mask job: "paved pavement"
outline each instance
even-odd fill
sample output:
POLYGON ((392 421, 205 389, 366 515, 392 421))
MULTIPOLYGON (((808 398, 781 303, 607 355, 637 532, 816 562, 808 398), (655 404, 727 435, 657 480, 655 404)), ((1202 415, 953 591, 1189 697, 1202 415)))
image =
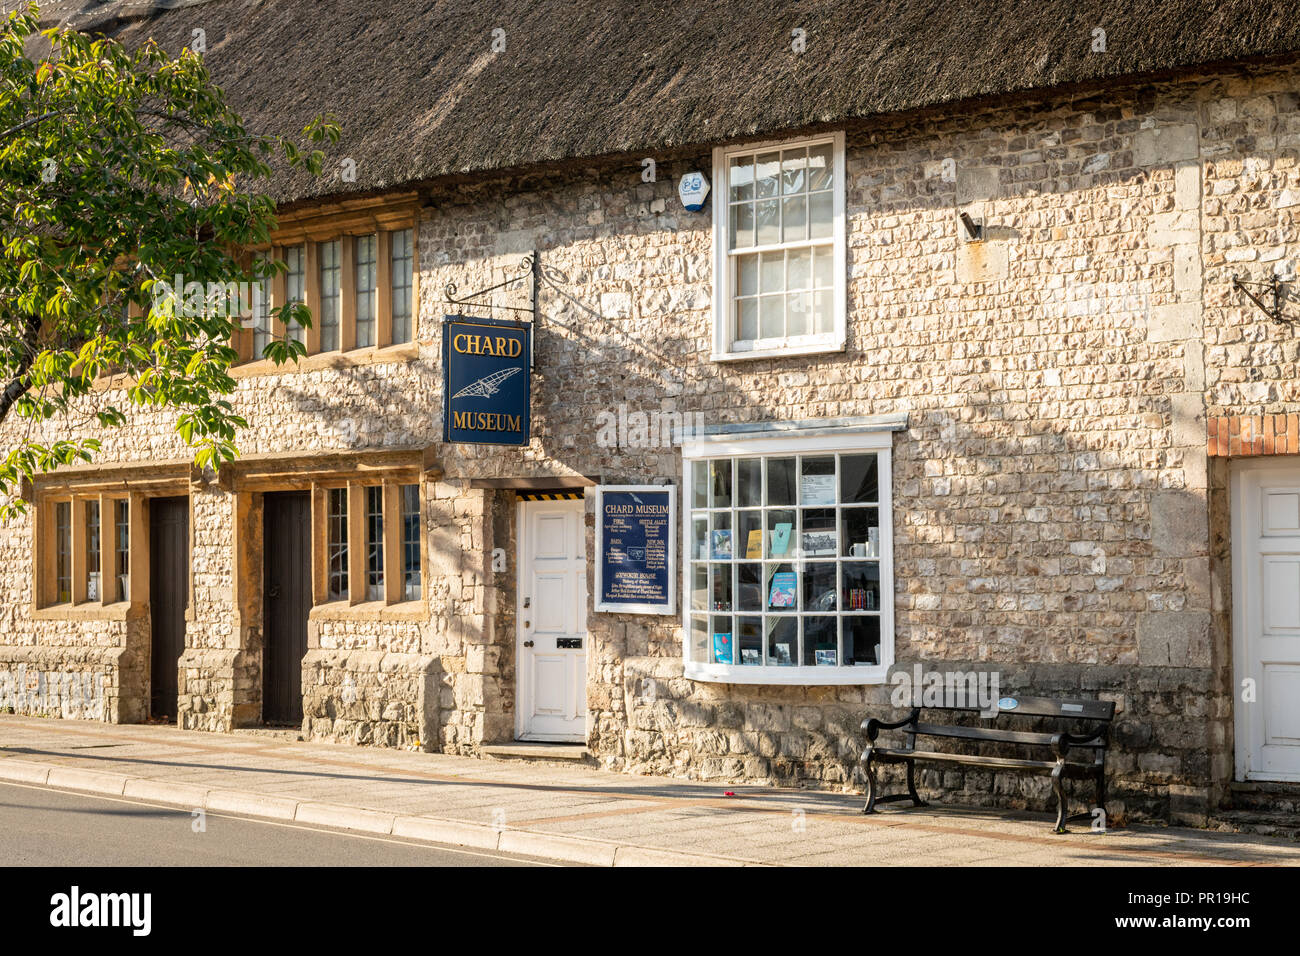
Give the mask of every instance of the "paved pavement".
POLYGON ((310 827, 294 823, 256 820, 211 813, 195 815, 192 811, 121 798, 71 793, 24 785, 0 784, 0 858, 9 866, 332 866, 388 867, 409 866, 523 866, 560 865, 560 861, 542 861, 490 851, 453 848, 383 836, 310 827))
POLYGON ((1284 839, 1179 828, 1136 827, 1097 833, 1081 828, 1063 837, 1050 833, 1050 816, 934 806, 924 809, 889 808, 864 818, 858 795, 702 783, 616 774, 587 767, 489 760, 293 741, 253 735, 188 732, 160 726, 124 725, 0 716, 0 781, 116 796, 191 809, 389 835, 402 839, 599 865, 1071 865, 1205 866, 1300 865, 1300 843, 1284 839))

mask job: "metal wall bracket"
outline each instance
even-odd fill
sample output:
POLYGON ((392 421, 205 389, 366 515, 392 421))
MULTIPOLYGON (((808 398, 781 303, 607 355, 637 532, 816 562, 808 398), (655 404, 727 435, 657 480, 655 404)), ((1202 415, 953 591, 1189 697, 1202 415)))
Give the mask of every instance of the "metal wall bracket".
POLYGON ((515 312, 531 314, 534 324, 539 320, 539 288, 541 276, 540 253, 535 249, 530 255, 521 260, 511 276, 502 282, 459 298, 457 297, 458 287, 454 281, 449 281, 444 288, 447 301, 452 305, 473 309, 505 310, 515 312), (528 282, 530 289, 530 304, 527 308, 514 306, 495 306, 488 302, 475 301, 502 289, 514 286, 523 282, 528 282))
POLYGON ((1256 306, 1272 320, 1293 323, 1294 320, 1285 318, 1282 313, 1283 283, 1275 274, 1267 281, 1257 281, 1245 280, 1235 274, 1232 279, 1234 288, 1244 293, 1251 301, 1256 306), (1251 291, 1251 286, 1266 290, 1262 295, 1251 291), (1271 306, 1266 300, 1263 296, 1271 296, 1271 306))

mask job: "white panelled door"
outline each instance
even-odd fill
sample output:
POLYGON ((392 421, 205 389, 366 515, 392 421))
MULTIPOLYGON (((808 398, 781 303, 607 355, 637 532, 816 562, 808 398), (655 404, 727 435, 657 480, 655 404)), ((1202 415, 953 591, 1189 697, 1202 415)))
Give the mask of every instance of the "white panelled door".
POLYGON ((1234 544, 1234 624, 1236 759, 1238 780, 1300 781, 1300 467, 1293 463, 1268 462, 1243 465, 1234 476, 1232 521, 1234 544), (1254 702, 1250 702, 1243 680, 1253 681, 1254 702))
POLYGON ((584 501, 522 501, 519 514, 518 699, 518 737, 525 740, 582 742, 586 740, 586 582, 584 501))

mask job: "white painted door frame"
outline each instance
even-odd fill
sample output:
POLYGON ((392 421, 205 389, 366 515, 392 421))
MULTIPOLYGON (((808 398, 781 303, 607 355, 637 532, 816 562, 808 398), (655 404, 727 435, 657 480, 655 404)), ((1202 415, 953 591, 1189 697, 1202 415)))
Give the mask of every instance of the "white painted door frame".
POLYGON ((516 516, 517 541, 516 636, 516 738, 521 740, 555 742, 586 742, 590 716, 586 707, 586 670, 588 643, 586 628, 587 596, 585 526, 585 500, 519 501, 516 516), (534 516, 547 510, 571 512, 574 516, 573 531, 577 540, 565 543, 579 563, 574 580, 574 626, 569 636, 581 638, 582 646, 577 650, 555 650, 555 634, 540 633, 537 626, 540 596, 534 593, 534 516), (573 717, 568 730, 553 733, 544 726, 564 720, 537 715, 536 691, 539 659, 551 672, 551 679, 560 679, 563 674, 574 684, 568 690, 573 717), (544 648, 538 642, 551 644, 544 648))
POLYGON ((1300 696, 1286 692, 1285 687, 1300 687, 1300 459, 1289 458, 1233 462, 1230 478, 1232 548, 1233 666, 1235 780, 1300 781, 1300 731, 1293 731, 1300 696), (1292 618, 1272 625, 1267 636, 1265 614, 1266 562, 1276 565, 1270 572, 1284 603, 1271 613, 1292 618), (1265 487, 1278 496, 1276 524, 1270 532, 1265 529, 1265 487), (1254 680, 1255 702, 1243 701, 1243 680, 1254 680), (1288 527, 1284 516, 1289 508, 1296 508, 1294 529, 1288 527), (1295 573, 1294 592, 1284 575, 1295 573), (1288 500, 1288 490, 1296 491, 1295 500, 1288 500), (1267 548, 1260 546, 1266 540, 1274 543, 1267 548))

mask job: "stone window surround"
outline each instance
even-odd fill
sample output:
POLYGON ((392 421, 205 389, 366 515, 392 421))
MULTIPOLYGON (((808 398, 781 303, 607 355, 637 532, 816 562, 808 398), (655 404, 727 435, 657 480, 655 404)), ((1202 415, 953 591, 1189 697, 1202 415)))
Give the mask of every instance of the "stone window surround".
MULTIPOLYGON (((690 589, 691 560, 682 560, 682 652, 685 678, 706 682, 752 685, 823 686, 848 685, 860 686, 886 683, 894 657, 894 607, 892 495, 892 433, 906 427, 906 416, 880 415, 856 418, 806 422, 761 423, 720 427, 682 445, 682 494, 689 495, 689 472, 693 461, 718 457, 782 456, 792 454, 875 452, 879 457, 880 597, 880 660, 875 666, 835 667, 814 666, 756 667, 751 665, 706 663, 690 660, 691 612, 690 589)), ((692 512, 689 499, 683 502, 680 530, 684 557, 689 554, 692 512)))
POLYGON ((847 294, 846 163, 845 132, 837 131, 832 133, 792 139, 729 144, 713 150, 712 232, 713 236, 713 342, 711 360, 717 362, 816 354, 844 351, 847 339, 847 294), (833 331, 827 335, 806 337, 800 344, 757 350, 738 350, 733 347, 734 338, 731 317, 732 275, 728 244, 729 230, 729 188, 728 177, 729 159, 733 154, 810 145, 824 142, 829 139, 833 144, 835 186, 833 213, 834 284, 833 331))
POLYGON ((252 455, 240 460, 224 472, 220 482, 235 494, 237 515, 235 548, 236 606, 244 621, 261 620, 261 496, 266 493, 282 491, 306 491, 310 493, 312 606, 308 621, 426 621, 429 616, 429 510, 426 498, 427 484, 442 472, 431 460, 426 449, 328 454, 317 456, 252 455), (384 487, 384 600, 364 601, 364 589, 354 585, 365 580, 365 549, 355 544, 364 541, 364 488, 374 486, 384 487), (388 573, 387 568, 401 568, 401 489, 403 485, 418 485, 421 505, 421 597, 405 601, 402 575, 388 573), (348 489, 349 597, 343 600, 329 599, 328 535, 328 499, 330 489, 348 489))
MULTIPOLYGON (((418 352, 416 328, 420 299, 418 236, 419 209, 411 193, 374 200, 353 200, 281 213, 279 227, 272 234, 268 245, 250 248, 248 253, 269 252, 274 258, 283 259, 285 248, 302 244, 305 248, 305 302, 313 317, 312 327, 306 330, 306 355, 295 364, 280 366, 254 355, 254 331, 251 326, 238 331, 235 344, 240 362, 230 370, 233 378, 416 359, 418 352), (356 275, 353 238, 377 235, 376 318, 375 344, 358 348, 355 344, 356 275), (392 343, 391 280, 392 233, 407 229, 412 230, 411 342, 392 343), (340 240, 339 349, 321 352, 319 243, 340 240)), ((284 302, 286 275, 280 273, 272 279, 271 303, 284 302)), ((277 338, 285 335, 283 323, 275 322, 271 331, 277 338)))
MULTIPOLYGON (((36 620, 129 620, 145 614, 149 598, 149 555, 148 510, 150 498, 190 496, 188 467, 183 477, 161 477, 143 482, 87 477, 59 476, 54 482, 38 484, 33 494, 33 536, 34 550, 31 615, 36 620), (72 602, 57 602, 55 591, 55 506, 62 501, 72 503, 72 602), (106 580, 103 569, 116 567, 116 540, 113 526, 113 503, 123 500, 129 502, 128 588, 126 601, 108 600, 116 593, 106 580), (101 520, 100 545, 101 584, 99 601, 86 600, 85 503, 99 501, 101 520)), ((192 579, 185 618, 193 620, 192 579)), ((191 532, 189 546, 194 546, 191 532)))

